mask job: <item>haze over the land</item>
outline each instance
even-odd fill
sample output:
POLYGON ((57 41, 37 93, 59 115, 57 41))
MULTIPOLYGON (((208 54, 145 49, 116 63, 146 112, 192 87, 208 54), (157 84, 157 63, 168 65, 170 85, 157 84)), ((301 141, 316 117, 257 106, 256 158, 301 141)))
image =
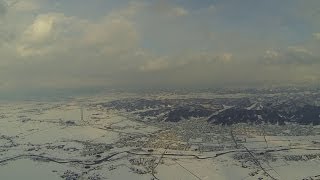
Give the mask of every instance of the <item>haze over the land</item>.
POLYGON ((81 90, 105 87, 207 87, 218 85, 232 85, 251 84, 267 82, 272 83, 319 83, 320 51, 320 0, 270 0, 266 1, 246 0, 166 0, 138 1, 96 0, 0 0, 0 92, 6 96, 28 92, 37 92, 41 90, 62 90, 74 89, 81 90))

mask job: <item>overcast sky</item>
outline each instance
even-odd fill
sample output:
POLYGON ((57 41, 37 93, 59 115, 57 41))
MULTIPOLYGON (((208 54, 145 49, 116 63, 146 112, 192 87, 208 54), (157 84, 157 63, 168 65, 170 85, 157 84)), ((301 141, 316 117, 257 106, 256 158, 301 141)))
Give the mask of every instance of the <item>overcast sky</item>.
POLYGON ((179 0, 148 0, 143 1, 111 0, 0 0, 0 93, 7 94, 18 92, 36 91, 47 89, 85 89, 105 87, 207 87, 229 85, 237 85, 266 82, 277 83, 297 83, 306 82, 315 83, 320 81, 320 0, 179 0))

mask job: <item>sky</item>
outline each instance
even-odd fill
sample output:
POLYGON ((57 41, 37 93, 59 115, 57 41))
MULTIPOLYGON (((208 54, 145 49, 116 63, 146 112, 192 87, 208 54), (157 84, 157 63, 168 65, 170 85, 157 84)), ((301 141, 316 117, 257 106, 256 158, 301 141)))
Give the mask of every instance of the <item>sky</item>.
POLYGON ((256 84, 263 85, 282 84, 319 83, 320 75, 320 0, 260 0, 139 0, 135 1, 119 0, 0 0, 0 95, 7 96, 42 93, 56 90, 63 91, 84 91, 102 88, 144 88, 241 86, 256 84))

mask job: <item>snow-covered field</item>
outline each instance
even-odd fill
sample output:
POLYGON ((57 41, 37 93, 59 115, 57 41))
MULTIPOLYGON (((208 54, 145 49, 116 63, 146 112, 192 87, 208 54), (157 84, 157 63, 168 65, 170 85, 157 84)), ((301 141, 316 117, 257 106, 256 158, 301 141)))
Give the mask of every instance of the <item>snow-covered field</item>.
MULTIPOLYGON (((148 180, 152 179, 171 180, 186 180, 201 179, 205 180, 276 179, 292 180, 297 179, 320 179, 320 135, 304 136, 278 136, 277 134, 264 136, 256 134, 240 134, 242 126, 233 127, 233 139, 228 129, 220 130, 206 136, 212 136, 212 140, 203 140, 196 130, 192 124, 197 122, 190 120, 181 125, 177 124, 151 123, 140 121, 129 114, 114 110, 107 110, 99 106, 91 106, 98 99, 89 99, 86 103, 84 99, 59 102, 22 102, 1 103, 0 108, 0 179, 8 180, 31 179, 29 180, 44 179, 52 180, 61 179, 83 179, 96 180, 103 179, 122 180, 126 179, 135 180, 148 180), (182 133, 194 133, 192 138, 186 139, 182 133), (80 117, 83 110, 83 118, 80 117)), ((313 127, 315 132, 319 132, 319 127, 313 127)), ((209 125, 201 121, 205 127, 209 125)), ((218 129, 223 127, 212 127, 218 129)))

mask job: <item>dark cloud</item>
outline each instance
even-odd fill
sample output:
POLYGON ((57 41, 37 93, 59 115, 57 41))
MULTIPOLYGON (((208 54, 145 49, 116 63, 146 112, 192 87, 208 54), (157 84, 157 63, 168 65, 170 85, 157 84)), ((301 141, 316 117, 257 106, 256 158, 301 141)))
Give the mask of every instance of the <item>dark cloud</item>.
POLYGON ((7 4, 2 0, 0 0, 0 48, 4 42, 7 41, 8 35, 6 30, 4 26, 4 23, 1 21, 4 19, 2 19, 5 15, 7 12, 7 4))
POLYGON ((9 42, 13 40, 15 37, 14 33, 9 32, 5 29, 1 29, 0 27, 0 47, 4 44, 9 42))
POLYGON ((7 3, 2 0, 0 0, 0 17, 5 15, 7 12, 8 7, 7 3))

